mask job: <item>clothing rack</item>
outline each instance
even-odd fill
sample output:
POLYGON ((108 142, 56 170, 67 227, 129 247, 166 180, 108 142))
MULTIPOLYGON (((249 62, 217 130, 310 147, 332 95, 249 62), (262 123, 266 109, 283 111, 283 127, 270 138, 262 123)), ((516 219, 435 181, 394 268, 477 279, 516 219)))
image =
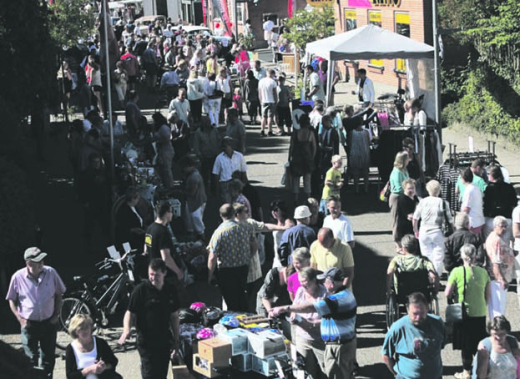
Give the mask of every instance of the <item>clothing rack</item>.
POLYGON ((496 142, 488 140, 488 149, 485 151, 465 152, 461 152, 457 153, 457 145, 449 142, 449 161, 450 167, 454 168, 461 167, 467 167, 471 166, 472 162, 477 159, 481 159, 484 160, 486 166, 498 164, 497 159, 495 152, 496 146, 496 142))

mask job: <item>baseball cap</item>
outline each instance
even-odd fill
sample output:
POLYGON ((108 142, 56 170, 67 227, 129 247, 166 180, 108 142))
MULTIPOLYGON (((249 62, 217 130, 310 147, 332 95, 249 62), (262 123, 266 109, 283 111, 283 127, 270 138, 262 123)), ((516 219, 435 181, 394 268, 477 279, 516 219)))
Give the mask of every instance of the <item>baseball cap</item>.
POLYGON ((35 247, 31 247, 31 248, 26 249, 24 254, 24 258, 26 261, 39 262, 43 260, 47 255, 46 253, 42 252, 39 248, 35 247))
POLYGON ((294 214, 294 219, 299 220, 297 219, 302 219, 307 217, 311 217, 312 215, 312 214, 307 206, 300 206, 296 208, 294 214))
POLYGON ((333 267, 328 269, 323 273, 318 275, 317 274, 317 279, 321 281, 326 279, 327 278, 331 279, 333 281, 343 281, 345 277, 343 273, 339 268, 333 267))

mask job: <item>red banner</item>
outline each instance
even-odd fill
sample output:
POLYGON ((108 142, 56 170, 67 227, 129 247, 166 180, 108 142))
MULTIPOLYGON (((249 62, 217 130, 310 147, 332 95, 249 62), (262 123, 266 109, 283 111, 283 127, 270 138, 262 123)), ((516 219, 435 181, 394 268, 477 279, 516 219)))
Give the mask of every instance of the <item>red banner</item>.
POLYGON ((202 4, 203 18, 203 22, 206 27, 206 11, 207 13, 206 5, 206 1, 204 0, 202 0, 202 4))
POLYGON ((231 30, 232 24, 230 20, 227 8, 226 0, 213 0, 213 4, 214 6, 217 10, 224 25, 225 29, 225 34, 229 36, 233 35, 232 34, 231 30))

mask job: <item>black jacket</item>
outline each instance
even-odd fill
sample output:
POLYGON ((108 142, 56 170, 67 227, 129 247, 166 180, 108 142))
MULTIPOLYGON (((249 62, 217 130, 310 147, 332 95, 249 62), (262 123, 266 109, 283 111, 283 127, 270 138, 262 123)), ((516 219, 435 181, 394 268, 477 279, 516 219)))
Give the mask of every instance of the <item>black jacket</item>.
MULTIPOLYGON (((98 375, 99 379, 118 379, 123 378, 115 370, 118 363, 118 360, 114 354, 106 341, 98 337, 94 337, 96 341, 97 351, 97 355, 96 359, 98 360, 102 359, 106 364, 111 364, 114 368, 110 370, 106 370, 102 374, 98 375)), ((77 367, 76 356, 73 349, 72 344, 69 344, 66 349, 66 379, 80 379, 85 378, 77 367)))
POLYGON ((462 260, 460 256, 460 250, 463 245, 467 243, 473 245, 477 250, 482 243, 482 242, 478 236, 472 233, 466 229, 457 229, 454 233, 445 240, 445 256, 444 261, 446 270, 450 272, 456 267, 460 266, 463 264, 462 260))

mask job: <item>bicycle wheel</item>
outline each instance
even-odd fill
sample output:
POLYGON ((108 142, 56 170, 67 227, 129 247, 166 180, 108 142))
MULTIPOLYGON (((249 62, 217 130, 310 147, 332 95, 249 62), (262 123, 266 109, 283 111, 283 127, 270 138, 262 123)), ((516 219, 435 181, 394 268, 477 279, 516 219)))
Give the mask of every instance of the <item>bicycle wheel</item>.
POLYGON ((437 297, 438 296, 433 296, 430 302, 430 311, 429 313, 439 316, 440 314, 440 310, 439 301, 437 297))
POLYGON ((392 293, 387 297, 386 308, 386 323, 387 329, 390 329, 391 325, 398 319, 399 319, 399 305, 397 302, 396 296, 392 293))
POLYGON ((80 314, 92 315, 90 308, 87 303, 80 299, 75 297, 69 297, 63 299, 60 311, 59 320, 61 330, 62 330, 68 333, 68 328, 71 320, 75 315, 80 314))

